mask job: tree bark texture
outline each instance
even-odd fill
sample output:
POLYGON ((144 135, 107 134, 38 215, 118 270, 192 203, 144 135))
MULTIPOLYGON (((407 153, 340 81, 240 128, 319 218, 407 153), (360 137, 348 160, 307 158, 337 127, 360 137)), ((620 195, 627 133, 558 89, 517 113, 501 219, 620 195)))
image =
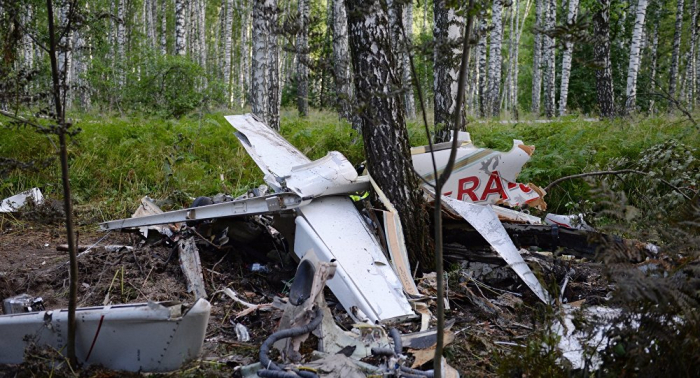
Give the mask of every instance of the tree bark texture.
POLYGON ((697 10, 697 0, 693 0, 692 2, 690 14, 691 21, 690 32, 690 40, 688 52, 688 58, 686 63, 685 76, 685 95, 683 99, 689 105, 693 106, 697 90, 696 85, 696 67, 697 19, 698 15, 697 10))
POLYGON ((427 229, 427 217, 419 181, 413 172, 407 131, 405 126, 404 111, 398 90, 402 82, 397 75, 395 57, 391 51, 389 21, 386 7, 381 5, 379 0, 355 0, 346 3, 349 28, 348 32, 355 76, 354 81, 360 108, 365 153, 367 158, 367 167, 371 175, 398 211, 404 231, 409 258, 414 266, 418 261, 423 269, 430 269, 433 265, 433 261, 427 229))
POLYGON ((541 93, 542 87, 541 81, 542 73, 542 54, 543 34, 540 32, 543 30, 545 22, 545 2, 549 0, 536 0, 536 18, 533 54, 532 92, 532 98, 531 111, 536 116, 538 116, 540 112, 541 93))
POLYGON ((354 96, 352 83, 350 54, 349 51, 347 15, 344 0, 333 0, 333 47, 334 69, 335 85, 338 111, 341 117, 351 122, 353 127, 356 131, 361 132, 361 123, 358 116, 354 113, 354 96))
POLYGON ((678 0, 677 3, 676 19, 675 24, 675 29, 671 59, 669 78, 669 88, 668 93, 671 98, 675 99, 677 84, 677 78, 679 70, 680 50, 683 18, 684 0, 678 0))
POLYGON ((252 16, 253 22, 252 39, 253 51, 251 69, 251 104, 252 112, 263 120, 271 128, 279 131, 279 80, 276 35, 277 5, 275 0, 254 0, 252 16))
POLYGON ((499 116, 500 112, 500 92, 502 64, 502 54, 501 50, 503 35, 503 0, 493 0, 492 13, 492 28, 490 38, 489 65, 489 81, 487 115, 499 116))
POLYGON ((309 71, 308 61, 309 59, 308 34, 309 6, 309 0, 298 0, 298 12, 299 31, 297 37, 296 54, 297 52, 297 103, 299 115, 304 118, 308 115, 309 71))
POLYGON ((409 49, 409 53, 404 52, 402 59, 402 68, 404 92, 404 100, 406 115, 409 119, 414 119, 416 116, 416 112, 414 90, 409 54, 413 52, 410 49, 413 45, 413 41, 412 37, 413 33, 413 6, 411 1, 406 2, 403 14, 403 26, 407 40, 405 42, 409 49))
MULTIPOLYGON (((562 116, 566 114, 568 97, 568 91, 574 45, 574 44, 569 37, 565 43, 565 48, 562 59, 561 80, 559 108, 559 115, 562 116)), ((579 0, 569 0, 568 8, 567 23, 568 26, 572 26, 576 20, 578 12, 579 0)), ((647 0, 639 0, 643 2, 647 0)))
POLYGON ((642 36, 645 24, 646 11, 648 3, 648 0, 638 0, 634 27, 630 48, 628 72, 627 78, 626 97, 625 111, 628 113, 634 112, 636 108, 637 79, 640 66, 640 49, 642 41, 642 36))
POLYGON ((597 94, 600 116, 606 118, 610 118, 615 115, 614 104, 614 98, 612 76, 612 70, 610 54, 610 0, 598 0, 598 6, 599 8, 593 16, 594 38, 594 59, 597 67, 596 76, 596 82, 597 94))
POLYGON ((175 0, 175 36, 175 55, 183 56, 187 54, 186 45, 186 27, 185 23, 186 17, 186 6, 187 8, 186 0, 175 0))
POLYGON ((478 31, 479 38, 477 46, 477 58, 478 86, 479 114, 480 117, 486 117, 488 110, 488 83, 487 60, 487 46, 488 42, 487 38, 488 24, 485 12, 481 12, 479 18, 480 16, 478 31))
MULTIPOLYGON (((555 115, 556 104, 555 99, 556 60, 555 53, 555 39, 552 35, 545 34, 543 38, 543 53, 545 70, 544 73, 544 93, 545 97, 544 102, 546 117, 551 118, 555 115)), ((548 33, 552 33, 556 25, 556 18, 557 0, 546 0, 548 3, 546 7, 545 28, 548 33)))
POLYGON ((449 130, 452 130, 456 111, 460 111, 465 118, 463 104, 456 103, 458 85, 459 67, 461 56, 461 44, 464 32, 465 20, 460 9, 450 7, 447 0, 434 0, 434 66, 433 70, 434 82, 434 106, 435 142, 439 143, 449 140, 450 136, 449 130))

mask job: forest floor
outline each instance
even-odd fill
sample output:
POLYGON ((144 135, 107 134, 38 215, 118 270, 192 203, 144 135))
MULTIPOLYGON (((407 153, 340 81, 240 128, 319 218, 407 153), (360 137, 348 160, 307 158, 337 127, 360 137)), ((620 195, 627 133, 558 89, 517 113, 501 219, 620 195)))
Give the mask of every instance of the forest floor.
MULTIPOLYGON (((199 245, 203 275, 212 308, 202 356, 197 360, 166 376, 235 376, 240 367, 256 362, 259 346, 275 329, 282 311, 254 312, 236 320, 234 315, 245 308, 217 292, 229 287, 252 303, 271 303, 275 296, 286 297, 286 284, 294 276, 295 264, 282 265, 263 256, 267 252, 248 247, 220 250, 199 245), (250 333, 250 341, 242 342, 236 338, 235 323, 244 324, 250 333), (251 265, 257 261, 271 268, 269 272, 251 272, 251 265)), ((465 262, 453 260, 448 279, 449 310, 445 313, 455 339, 447 347, 446 355, 450 364, 465 376, 494 376, 503 374, 502 362, 535 333, 542 332, 545 319, 553 315, 527 288, 515 279, 479 282, 467 278, 465 262)), ((186 281, 173 248, 162 241, 144 245, 135 234, 86 231, 79 232, 79 244, 95 247, 79 257, 78 303, 80 307, 152 301, 176 301, 194 303, 194 295, 187 292, 186 281), (137 247, 132 251, 106 251, 105 245, 128 245, 137 247)), ((0 299, 25 293, 42 297, 47 309, 67 308, 68 303, 68 253, 56 249, 66 242, 61 223, 40 221, 23 219, 0 215, 0 299)), ((610 290, 598 263, 570 259, 564 264, 577 267, 571 277, 564 296, 565 302, 599 304, 610 290)), ((50 373, 56 376, 74 376, 66 369, 53 371, 44 355, 28 353, 27 362, 19 366, 3 366, 0 370, 7 377, 40 376, 50 373)), ((554 289, 564 279, 560 263, 546 253, 539 253, 537 261, 530 266, 554 289)), ((112 372, 92 367, 78 374, 90 377, 110 377, 125 376, 124 372, 112 372)), ((351 321, 341 308, 333 308, 340 326, 351 328, 351 321)), ((421 327, 418 320, 396 325, 403 332, 415 332, 421 327)), ((301 350, 315 350, 316 339, 312 337, 301 350)), ((431 284, 426 282, 418 286, 428 294, 434 294, 431 284)), ((335 302, 332 293, 326 288, 326 297, 330 303, 335 302)), ((433 300, 429 307, 434 314, 437 306, 433 300)), ((429 361, 422 368, 432 368, 429 361)))

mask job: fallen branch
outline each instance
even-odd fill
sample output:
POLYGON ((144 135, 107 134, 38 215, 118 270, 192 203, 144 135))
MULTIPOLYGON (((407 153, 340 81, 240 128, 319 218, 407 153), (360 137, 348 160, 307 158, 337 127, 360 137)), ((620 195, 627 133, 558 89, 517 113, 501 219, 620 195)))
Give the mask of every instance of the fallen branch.
MULTIPOLYGON (((562 182, 578 178, 607 175, 612 175, 633 173, 646 176, 650 176, 649 172, 645 172, 632 169, 622 169, 624 170, 608 171, 602 171, 590 172, 579 174, 567 176, 558 179, 552 182, 543 189, 548 192, 552 188, 556 186, 562 182)), ((691 197, 682 192, 681 189, 664 179, 656 178, 663 183, 672 188, 681 194, 682 196, 688 200, 691 200, 691 197)))

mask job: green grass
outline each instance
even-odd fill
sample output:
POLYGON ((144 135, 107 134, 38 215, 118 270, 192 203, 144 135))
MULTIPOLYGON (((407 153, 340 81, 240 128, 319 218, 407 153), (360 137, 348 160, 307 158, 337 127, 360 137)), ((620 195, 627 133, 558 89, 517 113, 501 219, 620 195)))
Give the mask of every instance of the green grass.
MULTIPOLYGON (((179 119, 85 115, 74 115, 75 125, 83 131, 73 138, 69 147, 72 189, 77 211, 91 215, 85 222, 113 219, 130 215, 143 195, 170 200, 166 208, 188 205, 191 197, 227 192, 235 195, 262 183, 262 175, 236 139, 232 128, 223 118, 226 113, 219 112, 201 117, 196 115, 179 119)), ((600 169, 612 158, 626 157, 635 160, 644 149, 674 137, 695 148, 700 145, 697 129, 685 123, 664 118, 607 121, 594 123, 568 118, 545 124, 522 124, 470 123, 468 128, 476 145, 505 150, 510 149, 514 138, 536 146, 537 150, 520 177, 520 181, 535 183, 543 187, 558 177, 600 169)), ((300 119, 293 110, 284 110, 282 116, 282 135, 312 159, 320 158, 330 150, 341 151, 354 165, 364 160, 361 139, 346 122, 340 121, 335 113, 314 111, 307 119, 300 119)), ((0 126, 0 157, 28 161, 55 156, 54 148, 47 137, 26 129, 15 130, 0 126)), ((49 198, 61 199, 60 170, 56 159, 53 164, 37 171, 14 170, 0 180, 0 199, 33 187, 40 187, 49 198)), ((550 208, 561 211, 564 202, 583 199, 586 187, 581 181, 568 183, 549 194, 550 208)), ((428 142, 421 123, 417 120, 409 122, 409 133, 413 146, 428 142)))

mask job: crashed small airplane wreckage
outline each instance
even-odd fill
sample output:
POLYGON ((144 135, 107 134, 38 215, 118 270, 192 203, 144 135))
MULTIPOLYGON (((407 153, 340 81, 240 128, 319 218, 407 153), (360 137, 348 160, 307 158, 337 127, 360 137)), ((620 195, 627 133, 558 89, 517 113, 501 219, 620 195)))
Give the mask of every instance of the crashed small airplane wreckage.
MULTIPOLYGON (((113 370, 152 372, 165 372, 179 369, 183 364, 198 357, 201 351, 210 314, 210 303, 200 298, 190 307, 175 303, 158 303, 154 302, 81 308, 76 309, 76 357, 81 365, 100 365, 113 370)), ((0 345, 0 364, 19 364, 23 362, 25 351, 28 347, 51 348, 61 352, 66 345, 68 338, 68 309, 33 312, 20 311, 0 316, 0 334, 2 338, 0 345)), ((5 313, 11 307, 6 299, 5 313)))
MULTIPOLYGON (((424 308, 412 277, 397 215, 385 216, 387 247, 391 262, 385 256, 383 245, 370 225, 356 208, 348 195, 369 190, 372 185, 370 176, 360 176, 350 162, 339 152, 330 152, 323 158, 312 161, 278 134, 252 115, 226 116, 227 121, 237 130, 236 135, 243 146, 264 174, 264 180, 275 193, 256 197, 233 200, 174 211, 101 223, 103 231, 262 214, 274 214, 273 226, 289 240, 295 254, 301 261, 308 260, 314 265, 320 262, 335 262, 335 275, 326 283, 347 311, 356 322, 387 323, 415 317, 415 309, 424 308)), ((452 210, 465 218, 512 268, 541 301, 549 303, 549 296, 521 257, 499 220, 499 216, 490 204, 546 206, 542 200, 544 192, 535 186, 518 184, 514 180, 533 149, 516 140, 513 151, 503 153, 474 147, 468 139, 468 134, 462 132, 456 171, 446 185, 447 195, 445 202, 452 210), (476 200, 474 204, 456 200, 476 200)), ((424 146, 413 151, 414 166, 429 180, 428 161, 431 152, 424 146)), ((449 150, 444 145, 435 145, 434 149, 439 167, 445 165, 449 150)), ((393 208, 388 201, 384 201, 388 209, 393 208)))

